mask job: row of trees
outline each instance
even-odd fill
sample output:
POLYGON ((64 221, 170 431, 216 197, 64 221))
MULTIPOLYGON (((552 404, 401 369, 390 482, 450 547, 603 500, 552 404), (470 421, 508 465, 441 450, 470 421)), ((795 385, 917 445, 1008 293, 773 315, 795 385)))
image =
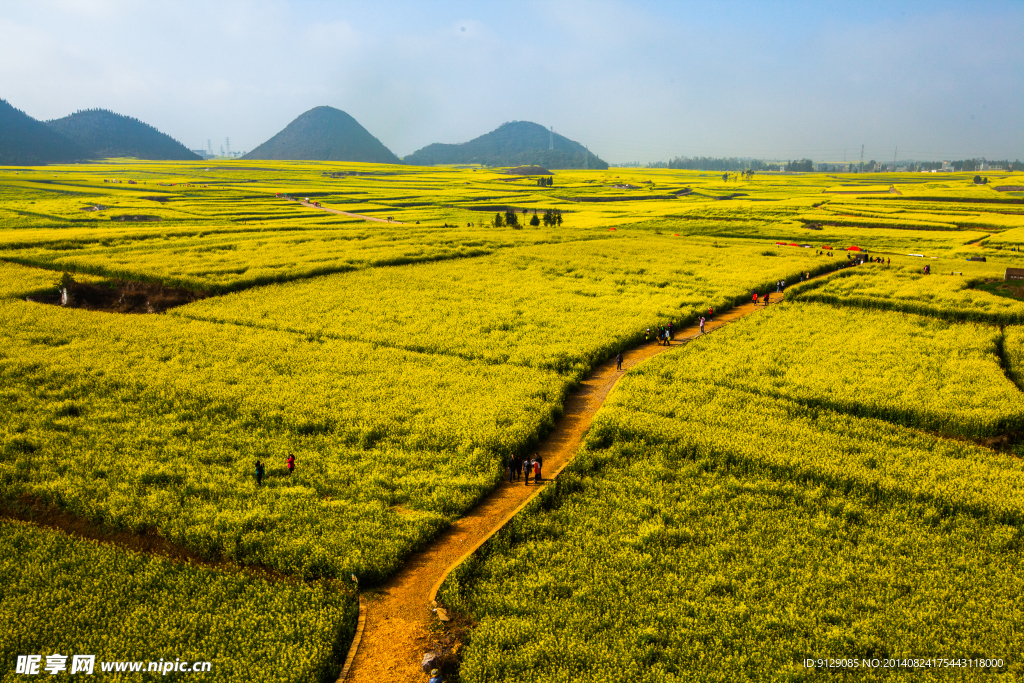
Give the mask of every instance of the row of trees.
POLYGON ((810 159, 805 158, 795 161, 790 161, 786 164, 785 169, 788 172, 814 172, 814 162, 810 159))
MULTIPOLYGON (((543 213, 542 217, 538 216, 537 210, 534 209, 531 217, 528 222, 526 218, 529 209, 522 209, 522 224, 527 222, 532 226, 539 226, 542 222, 544 226, 561 226, 562 222, 562 215, 560 210, 554 209, 548 209, 543 213)), ((510 227, 517 228, 521 226, 520 218, 515 209, 509 208, 503 213, 496 213, 493 222, 494 227, 510 227)))
POLYGON ((549 176, 550 177, 541 177, 537 179, 537 186, 548 187, 553 186, 553 177, 549 176))
MULTIPOLYGON (((647 164, 647 168, 662 168, 742 173, 746 171, 770 171, 813 172, 815 168, 814 161, 805 158, 785 163, 772 163, 756 159, 697 157, 677 157, 667 162, 654 162, 647 164)), ((956 172, 975 172, 981 170, 983 163, 1010 171, 1024 171, 1024 162, 1017 160, 988 161, 981 159, 967 159, 950 162, 956 172)), ((865 163, 847 162, 840 164, 827 164, 822 168, 826 172, 868 172, 884 170, 896 170, 892 165, 883 165, 873 159, 865 163)), ((907 162, 901 161, 896 165, 913 172, 942 169, 943 162, 907 162)))
POLYGON ((755 171, 762 170, 781 170, 781 164, 769 164, 756 159, 731 158, 693 157, 676 157, 667 162, 654 162, 647 164, 648 168, 665 168, 687 170, 700 170, 734 172, 738 172, 750 169, 755 171))

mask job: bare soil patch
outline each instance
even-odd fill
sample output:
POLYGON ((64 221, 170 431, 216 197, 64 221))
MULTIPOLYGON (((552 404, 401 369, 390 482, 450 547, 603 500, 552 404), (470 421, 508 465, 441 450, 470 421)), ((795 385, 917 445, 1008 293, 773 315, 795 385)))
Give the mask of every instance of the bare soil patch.
POLYGON ((136 313, 160 313, 168 309, 208 297, 207 293, 169 287, 156 283, 119 280, 97 283, 78 282, 68 274, 64 279, 64 287, 55 287, 51 290, 26 297, 28 301, 67 307, 129 314, 136 313), (66 288, 67 296, 63 295, 66 288))
POLYGON ((120 215, 116 216, 111 216, 111 221, 121 221, 144 222, 162 221, 162 217, 151 215, 120 215))
POLYGON ((509 174, 529 176, 530 175, 552 175, 551 171, 543 167, 536 165, 526 165, 505 170, 504 173, 509 174))
POLYGON ((977 285, 976 288, 996 295, 1020 300, 1024 300, 1024 281, 1008 281, 995 279, 991 279, 977 285))

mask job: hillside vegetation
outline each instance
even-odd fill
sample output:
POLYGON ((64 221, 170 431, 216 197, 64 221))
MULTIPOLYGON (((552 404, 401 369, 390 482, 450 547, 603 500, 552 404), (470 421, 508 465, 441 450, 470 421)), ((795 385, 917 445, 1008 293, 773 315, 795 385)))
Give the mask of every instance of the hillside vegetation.
POLYGON ((243 157, 245 159, 278 160, 306 160, 341 161, 398 164, 401 160, 346 112, 327 106, 319 106, 305 112, 274 136, 243 157))
POLYGON ((59 133, 14 107, 4 100, 0 99, 0 165, 19 165, 28 166, 59 162, 68 162, 88 158, 86 150, 59 133))
POLYGON ((608 169, 608 164, 590 152, 582 145, 563 136, 555 134, 534 122, 518 121, 504 124, 495 130, 465 143, 455 144, 433 143, 402 159, 406 164, 426 166, 444 164, 478 164, 494 167, 536 165, 549 169, 608 169))
POLYGON ((189 150, 182 144, 148 124, 137 119, 101 109, 78 111, 68 116, 46 122, 47 126, 69 139, 85 150, 91 158, 131 157, 150 160, 199 160, 199 156, 189 150))

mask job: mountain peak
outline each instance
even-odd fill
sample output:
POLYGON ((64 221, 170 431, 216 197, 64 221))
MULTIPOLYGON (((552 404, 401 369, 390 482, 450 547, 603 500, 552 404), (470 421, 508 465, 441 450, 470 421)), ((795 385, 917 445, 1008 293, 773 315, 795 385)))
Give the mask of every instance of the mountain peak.
POLYGON ((515 166, 536 165, 548 168, 582 168, 605 169, 608 164, 587 150, 583 145, 551 131, 536 123, 527 121, 513 121, 504 123, 495 130, 464 143, 456 144, 433 143, 404 158, 404 163, 418 165, 457 164, 477 163, 489 166, 515 166))
POLYGON ((197 160, 201 158, 182 144, 148 124, 134 118, 103 109, 83 110, 62 118, 46 122, 47 126, 85 148, 93 158, 126 157, 154 160, 197 160))
POLYGON ((86 150, 44 124, 11 105, 6 101, 0 98, 0 164, 9 165, 37 165, 51 163, 72 162, 88 157, 86 150))
POLYGON ((348 161, 397 164, 401 161, 376 138, 347 113, 329 106, 317 106, 300 115, 274 136, 243 157, 247 159, 348 161))

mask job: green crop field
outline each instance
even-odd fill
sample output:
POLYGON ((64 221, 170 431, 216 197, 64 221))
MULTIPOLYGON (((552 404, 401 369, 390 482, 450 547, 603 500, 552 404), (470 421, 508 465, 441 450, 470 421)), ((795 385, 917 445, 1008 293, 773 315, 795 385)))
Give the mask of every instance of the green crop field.
POLYGON ((1024 423, 1024 302, 993 286, 1009 268, 1024 267, 1024 199, 991 188, 1020 183, 1020 174, 994 174, 989 186, 975 186, 971 174, 729 174, 653 169, 554 172, 551 186, 497 169, 306 162, 124 162, 0 169, 0 506, 15 521, 0 524, 0 543, 25 571, 0 598, 0 609, 15 627, 2 655, 86 652, 111 661, 149 657, 143 595, 171 606, 211 603, 158 632, 152 643, 165 656, 210 660, 215 680, 243 680, 243 630, 258 663, 278 652, 270 680, 325 680, 336 674, 355 628, 350 574, 372 589, 499 485, 507 456, 534 450, 563 412, 565 398, 595 366, 643 342, 648 327, 693 324, 710 306, 720 312, 787 283, 786 301, 638 367, 612 392, 566 477, 446 583, 442 598, 477 624, 464 651, 463 680, 685 680, 755 680, 766 667, 802 681, 801 659, 818 656, 1003 657, 1005 671, 1021 672, 1015 637, 1024 621, 1017 575, 1024 529, 1024 471, 1014 455, 1024 423), (190 302, 153 314, 53 305, 65 276, 113 296, 130 296, 125 282, 189 290, 190 302), (204 564, 162 558, 32 525, 33 509, 102 531, 161 538, 204 564), (57 615, 69 585, 93 586, 74 598, 81 618, 60 626, 57 615), (194 647, 183 646, 199 623, 210 633, 194 647), (548 209, 560 212, 560 226, 539 221, 548 209), (255 482, 256 459, 268 463, 264 482, 255 482), (42 586, 55 586, 53 596, 27 601, 42 586))

